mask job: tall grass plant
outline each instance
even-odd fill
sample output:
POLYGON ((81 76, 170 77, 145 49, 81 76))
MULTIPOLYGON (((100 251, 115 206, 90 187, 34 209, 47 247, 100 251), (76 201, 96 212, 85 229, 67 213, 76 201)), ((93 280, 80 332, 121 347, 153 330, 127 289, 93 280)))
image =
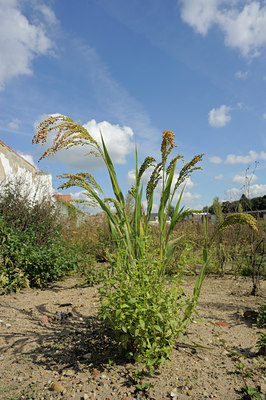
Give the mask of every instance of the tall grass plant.
MULTIPOLYGON (((145 362, 146 367, 152 370, 169 356, 174 345, 175 339, 188 325, 197 302, 210 258, 208 243, 208 221, 206 218, 205 235, 205 242, 203 250, 203 263, 191 298, 184 298, 182 288, 175 284, 167 285, 165 279, 167 266, 171 263, 182 236, 173 235, 176 225, 193 211, 180 206, 186 180, 195 170, 202 169, 197 165, 202 159, 202 154, 194 156, 190 162, 184 164, 182 154, 171 155, 175 149, 174 134, 170 131, 164 131, 161 146, 161 157, 158 163, 152 156, 147 156, 139 168, 137 149, 136 151, 135 182, 130 191, 133 202, 130 213, 118 181, 114 166, 102 136, 101 143, 97 142, 84 127, 65 116, 49 117, 40 124, 38 132, 33 139, 33 143, 45 143, 49 134, 54 131, 55 135, 52 146, 48 148, 41 158, 54 154, 63 149, 70 149, 74 146, 86 146, 89 150, 88 154, 101 158, 108 172, 113 191, 113 197, 105 197, 104 192, 93 176, 88 172, 61 175, 66 181, 60 188, 81 187, 87 197, 82 203, 98 206, 105 213, 115 248, 114 253, 110 257, 111 267, 100 290, 100 316, 113 331, 117 340, 120 350, 136 360, 145 362), (158 249, 153 255, 150 251, 150 221, 155 193, 159 188, 160 198, 158 213, 158 249), (145 196, 147 210, 143 208, 144 189, 143 176, 146 171, 150 171, 150 177, 146 187, 145 196), (178 161, 183 162, 182 168, 176 173, 178 161), (170 213, 172 218, 168 224, 170 213)), ((250 219, 243 216, 235 219, 226 219, 218 228, 212 239, 236 222, 252 224, 250 219)))

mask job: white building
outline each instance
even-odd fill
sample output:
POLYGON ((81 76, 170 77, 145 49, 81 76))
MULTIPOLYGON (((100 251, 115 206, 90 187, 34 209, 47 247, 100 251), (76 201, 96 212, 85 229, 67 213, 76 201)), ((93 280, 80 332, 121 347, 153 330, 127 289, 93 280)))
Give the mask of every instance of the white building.
POLYGON ((37 200, 39 201, 45 197, 51 198, 53 194, 52 181, 52 175, 48 172, 39 171, 35 166, 30 163, 12 149, 1 140, 0 141, 0 182, 14 182, 19 180, 22 184, 22 189, 26 191, 29 195, 32 200, 37 200))

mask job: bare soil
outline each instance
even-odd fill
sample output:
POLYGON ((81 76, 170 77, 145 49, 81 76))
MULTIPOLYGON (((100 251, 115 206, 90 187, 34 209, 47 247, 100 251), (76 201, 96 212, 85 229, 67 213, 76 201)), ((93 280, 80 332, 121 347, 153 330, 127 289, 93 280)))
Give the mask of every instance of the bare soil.
MULTIPOLYGON (((145 376, 140 383, 149 383, 154 386, 147 391, 138 391, 132 378, 134 370, 140 366, 129 362, 119 355, 114 342, 108 331, 104 330, 97 318, 98 297, 97 288, 91 287, 84 288, 76 287, 78 280, 73 278, 52 285, 44 290, 29 289, 17 294, 4 295, 0 297, 0 400, 23 399, 90 399, 109 400, 143 399, 190 399, 199 400, 208 398, 233 400, 244 398, 241 389, 244 384, 242 376, 237 365, 242 362, 245 366, 243 375, 247 385, 256 388, 264 399, 266 385, 265 374, 265 358, 263 354, 259 355, 255 346, 258 336, 255 321, 249 318, 244 318, 243 313, 248 309, 255 310, 265 302, 265 281, 261 285, 261 296, 254 297, 249 295, 252 286, 250 281, 242 279, 236 280, 232 277, 218 278, 207 277, 200 296, 197 321, 189 326, 188 333, 185 337, 179 338, 176 348, 173 352, 170 364, 164 364, 154 376, 145 376)), ((190 277, 184 284, 185 293, 191 294, 195 278, 190 277)))

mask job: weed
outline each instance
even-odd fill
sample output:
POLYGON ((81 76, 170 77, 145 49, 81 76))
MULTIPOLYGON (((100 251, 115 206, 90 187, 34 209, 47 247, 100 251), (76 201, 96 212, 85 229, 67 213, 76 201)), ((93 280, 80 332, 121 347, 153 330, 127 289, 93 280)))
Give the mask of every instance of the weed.
POLYGON ((258 389, 251 386, 247 386, 245 384, 242 388, 242 390, 245 395, 245 397, 246 399, 248 395, 248 399, 263 399, 263 398, 259 392, 258 393, 258 389))
POLYGON ((256 345, 257 350, 258 348, 258 353, 262 355, 265 355, 266 351, 266 334, 264 330, 260 330, 258 333, 258 337, 256 345))
POLYGON ((143 378, 141 377, 141 373, 139 370, 135 370, 133 376, 133 380, 135 385, 136 391, 146 393, 150 390, 149 389, 154 387, 154 385, 150 382, 145 382, 143 378))
POLYGON ((240 363, 236 365, 236 367, 241 375, 244 384, 242 387, 242 391, 244 394, 244 398, 252 400, 253 399, 263 399, 263 398, 259 392, 259 389, 252 386, 249 386, 247 383, 247 377, 251 377, 253 376, 252 372, 246 369, 245 366, 241 361, 240 363))

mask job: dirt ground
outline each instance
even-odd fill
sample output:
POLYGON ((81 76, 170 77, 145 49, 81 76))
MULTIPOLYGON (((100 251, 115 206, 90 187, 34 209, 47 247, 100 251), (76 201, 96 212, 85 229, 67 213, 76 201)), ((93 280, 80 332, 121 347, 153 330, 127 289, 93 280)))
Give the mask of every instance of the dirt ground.
MULTIPOLYGON (((248 295, 252 286, 250 281, 242 279, 236 280, 232 277, 218 278, 210 278, 205 280, 200 297, 198 310, 200 318, 190 325, 187 336, 178 340, 177 347, 173 352, 171 364, 164 364, 154 376, 144 377, 142 383, 149 383, 153 386, 146 392, 137 390, 132 377, 133 371, 139 367, 123 359, 117 354, 116 346, 108 333, 101 329, 101 324, 97 319, 97 288, 90 287, 86 288, 76 287, 77 279, 72 278, 52 285, 44 290, 29 289, 17 294, 4 295, 0 297, 0 400, 23 399, 84 399, 116 400, 137 399, 190 399, 199 400, 208 398, 233 400, 242 398, 243 375, 247 385, 256 388, 264 399, 266 386, 265 373, 265 356, 257 354, 256 344, 257 336, 257 329, 253 320, 242 317, 246 309, 256 309, 266 301, 264 296, 253 297, 248 295), (242 375, 237 366, 240 362, 244 364, 242 375)), ((191 294, 195 278, 190 277, 184 284, 185 293, 191 294)), ((265 295, 266 282, 262 282, 262 291, 265 295)))

